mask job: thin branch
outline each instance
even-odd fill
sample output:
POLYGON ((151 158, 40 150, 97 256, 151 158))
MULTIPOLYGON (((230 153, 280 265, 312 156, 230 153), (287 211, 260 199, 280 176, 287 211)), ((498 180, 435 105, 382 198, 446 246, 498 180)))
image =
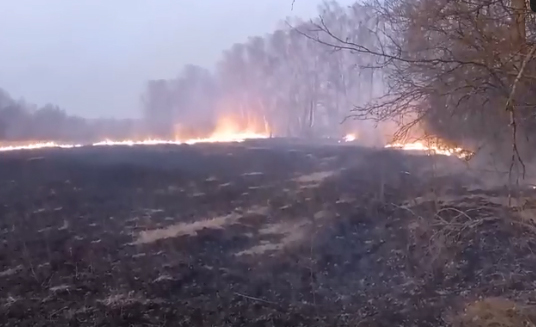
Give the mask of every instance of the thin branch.
POLYGON ((511 183, 512 172, 516 161, 520 163, 522 167, 522 178, 525 179, 526 168, 524 163, 519 152, 518 144, 517 139, 517 124, 515 114, 515 106, 513 103, 517 88, 522 77, 524 73, 528 63, 533 57, 536 50, 536 45, 530 48, 530 50, 525 57, 523 61, 520 69, 516 77, 512 86, 510 94, 507 101, 505 105, 505 110, 509 112, 510 120, 510 125, 512 129, 512 154, 509 172, 509 180, 511 183))
POLYGON ((278 305, 277 303, 270 301, 259 298, 254 297, 246 295, 236 292, 233 293, 244 298, 249 299, 255 301, 261 302, 269 304, 278 305))

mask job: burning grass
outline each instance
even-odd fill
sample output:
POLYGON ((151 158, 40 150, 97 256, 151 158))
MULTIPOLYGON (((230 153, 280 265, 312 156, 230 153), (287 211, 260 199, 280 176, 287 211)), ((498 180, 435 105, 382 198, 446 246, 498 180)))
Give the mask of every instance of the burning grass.
POLYGON ((234 117, 228 116, 222 116, 217 122, 213 131, 202 137, 192 137, 181 135, 179 128, 176 136, 172 139, 147 138, 137 139, 118 140, 106 139, 101 141, 90 143, 62 143, 50 141, 42 141, 13 144, 7 144, 0 147, 0 152, 26 150, 33 150, 47 148, 69 148, 108 146, 126 146, 143 145, 147 146, 168 145, 176 145, 187 144, 191 145, 199 143, 218 143, 241 142, 250 139, 261 139, 268 138, 270 134, 268 127, 255 124, 251 122, 242 122, 234 117))
POLYGON ((470 159, 474 154, 472 151, 458 147, 448 145, 443 143, 439 140, 431 138, 427 141, 403 142, 397 142, 388 144, 384 147, 398 149, 406 151, 421 152, 437 155, 454 156, 463 159, 470 159))

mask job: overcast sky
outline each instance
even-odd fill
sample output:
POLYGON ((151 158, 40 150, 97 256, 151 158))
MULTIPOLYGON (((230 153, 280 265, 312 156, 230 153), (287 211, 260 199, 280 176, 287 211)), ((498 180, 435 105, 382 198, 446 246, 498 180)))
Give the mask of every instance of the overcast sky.
POLYGON ((17 98, 24 97, 27 101, 41 105, 49 102, 59 105, 70 113, 90 117, 138 117, 141 91, 145 82, 149 79, 174 77, 184 64, 196 64, 211 67, 219 57, 222 50, 253 35, 262 35, 274 30, 287 16, 314 17, 320 0, 296 0, 292 10, 292 0, 55 0, 3 0, 0 24, 0 86, 17 98))

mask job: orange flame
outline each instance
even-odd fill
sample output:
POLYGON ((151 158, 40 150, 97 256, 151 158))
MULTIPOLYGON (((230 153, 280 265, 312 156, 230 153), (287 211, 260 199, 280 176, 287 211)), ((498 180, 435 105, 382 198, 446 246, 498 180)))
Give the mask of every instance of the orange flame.
POLYGON ((242 142, 248 139, 260 139, 269 137, 269 132, 266 126, 261 127, 254 123, 245 124, 245 128, 236 120, 228 116, 218 120, 215 130, 206 137, 190 138, 184 138, 177 135, 174 140, 152 139, 135 140, 131 139, 125 140, 114 140, 106 139, 102 141, 90 144, 61 144, 53 142, 38 142, 15 146, 14 145, 4 146, 0 146, 0 152, 5 151, 25 150, 49 148, 72 148, 84 146, 108 146, 121 145, 125 146, 144 145, 156 145, 173 144, 177 145, 184 144, 209 143, 234 142, 242 142))
POLYGON ((357 135, 352 133, 350 134, 348 134, 343 137, 343 141, 346 142, 353 142, 357 140, 357 135))
POLYGON ((44 148, 74 148, 84 146, 81 144, 60 144, 53 142, 38 142, 36 143, 31 143, 23 145, 12 145, 0 147, 0 152, 12 151, 23 150, 28 150, 44 148))
POLYGON ((402 150, 411 151, 418 151, 427 152, 433 154, 448 156, 455 156, 461 158, 469 158, 472 154, 471 152, 461 148, 457 147, 446 147, 434 145, 427 145, 422 142, 411 142, 409 143, 392 143, 385 146, 387 148, 394 148, 402 150))

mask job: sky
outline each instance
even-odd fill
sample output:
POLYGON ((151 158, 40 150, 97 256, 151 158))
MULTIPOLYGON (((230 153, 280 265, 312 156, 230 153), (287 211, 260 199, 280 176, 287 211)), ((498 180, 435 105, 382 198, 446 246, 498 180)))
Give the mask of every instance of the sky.
POLYGON ((62 0, 3 0, 0 28, 0 87, 16 98, 24 98, 29 102, 41 105, 48 103, 57 104, 71 114, 92 118, 139 118, 141 104, 140 97, 146 81, 150 79, 174 78, 184 64, 195 64, 210 68, 214 65, 223 50, 238 42, 245 41, 249 36, 264 35, 274 30, 286 17, 293 16, 308 18, 316 16, 320 0, 282 0, 62 0))

